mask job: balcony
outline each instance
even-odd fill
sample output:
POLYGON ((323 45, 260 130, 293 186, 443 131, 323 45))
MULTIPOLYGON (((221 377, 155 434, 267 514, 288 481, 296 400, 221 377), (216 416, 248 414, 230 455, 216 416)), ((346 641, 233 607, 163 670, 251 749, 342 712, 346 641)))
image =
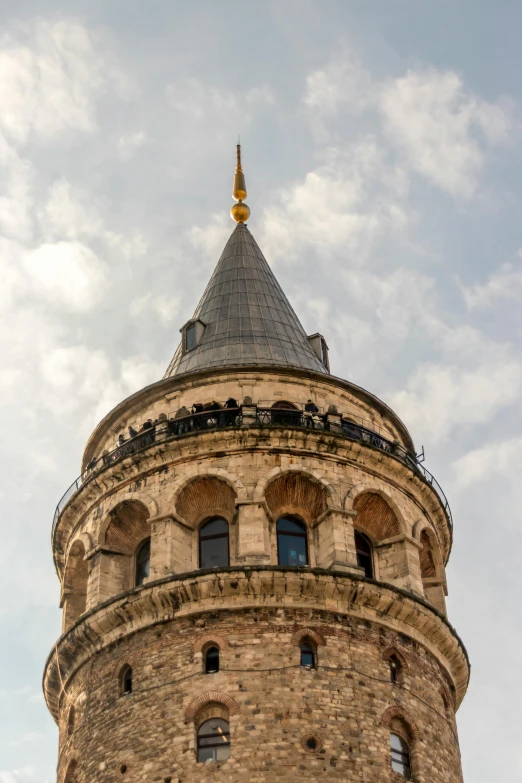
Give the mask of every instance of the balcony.
POLYGON ((90 462, 85 471, 70 486, 59 501, 54 514, 52 533, 53 540, 58 520, 66 505, 81 488, 107 468, 133 454, 144 451, 156 442, 174 439, 189 435, 221 429, 234 429, 248 427, 299 429, 327 433, 362 443, 372 448, 385 452, 407 466, 424 482, 430 485, 438 495, 447 517, 451 530, 453 526, 450 507, 444 492, 435 478, 418 460, 414 453, 406 449, 397 441, 392 441, 375 431, 337 414, 314 414, 298 408, 290 409, 252 405, 244 405, 237 408, 219 408, 191 414, 180 418, 169 418, 163 415, 149 428, 90 462))

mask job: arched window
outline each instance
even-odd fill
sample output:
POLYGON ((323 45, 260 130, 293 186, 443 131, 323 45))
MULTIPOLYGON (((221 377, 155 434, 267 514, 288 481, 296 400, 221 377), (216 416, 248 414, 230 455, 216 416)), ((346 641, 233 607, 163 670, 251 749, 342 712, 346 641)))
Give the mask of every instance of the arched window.
POLYGON ((200 529, 199 534, 199 558, 200 568, 204 568, 225 567, 229 565, 229 526, 226 520, 222 518, 214 518, 205 523, 200 529))
POLYGON ((219 648, 216 646, 212 646, 207 649, 205 656, 205 673, 214 673, 218 672, 220 667, 219 648))
POLYGON ((287 517, 283 517, 277 521, 277 535, 278 565, 299 566, 308 565, 308 552, 306 526, 302 523, 294 519, 287 517))
POLYGON ((306 639, 301 642, 300 647, 300 665, 304 667, 315 668, 315 653, 312 644, 306 639))
POLYGON ((402 665, 398 657, 394 654, 391 654, 388 660, 390 673, 390 679, 393 684, 397 684, 399 682, 402 666, 402 665))
POLYGON ((70 736, 73 734, 75 726, 75 707, 73 704, 70 708, 68 716, 67 735, 70 736))
POLYGON ((391 764, 393 770, 407 779, 411 779, 411 771, 410 750, 407 742, 399 735, 392 732, 390 735, 391 759, 391 764))
POLYGON ((135 582, 136 586, 142 585, 149 576, 150 570, 150 564, 151 542, 150 538, 148 538, 142 542, 136 553, 135 582))
POLYGON ((132 669, 129 665, 125 665, 120 673, 120 686, 122 695, 126 695, 131 694, 133 689, 132 676, 132 669))
POLYGON ((357 565, 364 570, 365 576, 372 579, 374 575, 373 566, 373 560, 372 545, 368 537, 363 533, 356 531, 355 534, 355 545, 357 561, 357 565))
POLYGON ((197 734, 197 762, 204 762, 209 760, 216 761, 227 760, 230 756, 230 735, 229 724, 226 720, 219 718, 213 718, 204 722, 199 728, 197 734))

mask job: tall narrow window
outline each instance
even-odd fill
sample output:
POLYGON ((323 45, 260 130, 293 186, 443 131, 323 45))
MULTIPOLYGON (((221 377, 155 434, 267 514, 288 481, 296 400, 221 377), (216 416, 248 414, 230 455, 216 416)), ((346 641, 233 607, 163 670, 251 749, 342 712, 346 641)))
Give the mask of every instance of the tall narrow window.
POLYGON ((230 737, 229 722, 219 718, 214 718, 204 722, 198 729, 197 738, 197 758, 198 762, 227 760, 230 756, 230 737))
POLYGON ((219 652, 219 648, 215 646, 211 646, 206 652, 205 657, 205 673, 215 673, 219 671, 220 663, 219 652))
POLYGON ((229 565, 229 526, 226 520, 222 518, 216 518, 207 522, 200 528, 199 535, 199 552, 200 568, 205 568, 224 567, 229 565))
POLYGON ((390 679, 393 684, 397 684, 399 682, 402 666, 402 665, 398 657, 393 653, 389 658, 388 663, 389 661, 390 679))
POLYGON ((136 565, 135 582, 136 586, 142 585, 149 576, 150 570, 150 562, 151 542, 149 537, 140 546, 136 554, 136 565))
POLYGON ((362 533, 355 531, 355 544, 357 560, 357 565, 364 569, 364 573, 367 578, 374 578, 372 545, 368 537, 362 533))
POLYGON ((314 650, 313 646, 306 640, 300 643, 300 665, 304 667, 315 668, 315 657, 314 650))
POLYGON ((278 520, 277 527, 278 565, 303 566, 308 565, 308 552, 306 526, 302 523, 294 519, 288 517, 284 517, 278 520))
POLYGON ((390 736, 391 758, 392 769, 407 779, 411 779, 411 771, 410 752, 408 744, 400 735, 391 732, 390 736))
POLYGON ((73 734, 75 726, 75 707, 73 704, 70 708, 68 716, 68 720, 67 733, 69 737, 73 734))
POLYGON ((120 679, 121 691, 122 695, 126 695, 131 694, 133 689, 132 674, 132 668, 127 664, 120 673, 120 679))

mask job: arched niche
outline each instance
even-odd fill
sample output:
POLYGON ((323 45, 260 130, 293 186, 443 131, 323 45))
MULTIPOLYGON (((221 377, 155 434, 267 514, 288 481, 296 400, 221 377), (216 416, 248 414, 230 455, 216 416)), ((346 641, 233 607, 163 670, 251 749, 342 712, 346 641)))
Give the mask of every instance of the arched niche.
POLYGON ((98 594, 93 599, 93 604, 136 586, 136 558, 143 543, 151 536, 150 515, 149 509, 142 501, 135 499, 126 499, 116 504, 109 513, 101 528, 99 538, 102 552, 93 560, 93 579, 98 581, 98 594))
POLYGON ((279 474, 268 483, 265 489, 265 500, 273 518, 277 519, 285 514, 302 518, 308 525, 312 525, 326 510, 328 506, 328 494, 325 486, 315 479, 304 473, 294 471, 279 474))
POLYGON ((205 476, 196 478, 182 488, 175 499, 175 506, 177 515, 190 525, 195 528, 203 521, 212 517, 224 517, 229 523, 233 520, 235 509, 236 493, 229 483, 215 476, 205 476))
POLYGON ((419 553, 420 571, 425 598, 444 614, 446 614, 445 593, 445 572, 439 545, 434 531, 428 528, 425 528, 421 531, 419 539, 420 547, 419 553))
POLYGON ((399 534, 401 532, 399 522, 396 515, 391 507, 381 495, 370 491, 365 491, 358 495, 353 502, 353 508, 358 513, 354 522, 354 527, 369 535, 373 541, 381 541, 399 534))
POLYGON ((63 629, 64 631, 71 627, 86 610, 88 582, 88 564, 85 558, 85 547, 82 539, 77 539, 71 546, 65 569, 63 591, 63 629))
POLYGON ((138 500, 124 500, 116 505, 109 514, 108 523, 106 527, 103 544, 108 548, 120 552, 129 556, 133 555, 139 543, 150 535, 149 511, 145 504, 138 500))
POLYGON ((364 556, 357 554, 358 565, 363 568, 365 575, 375 579, 395 584, 410 590, 413 579, 418 578, 418 568, 416 577, 411 564, 411 555, 404 540, 393 540, 403 532, 398 516, 382 494, 374 491, 365 490, 356 496, 353 502, 353 508, 356 513, 353 523, 356 543, 356 554, 358 549, 357 542, 363 540, 365 549, 364 556))

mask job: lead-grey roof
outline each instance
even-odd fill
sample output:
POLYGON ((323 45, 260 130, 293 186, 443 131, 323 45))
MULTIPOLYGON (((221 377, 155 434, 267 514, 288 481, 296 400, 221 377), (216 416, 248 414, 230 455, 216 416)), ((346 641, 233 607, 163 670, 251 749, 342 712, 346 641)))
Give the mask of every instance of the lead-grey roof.
POLYGON ((311 347, 303 328, 257 244, 246 225, 239 223, 229 239, 192 319, 200 319, 205 325, 202 339, 195 349, 183 353, 179 346, 166 372, 166 377, 208 368, 241 365, 272 365, 298 367, 326 373, 327 370, 311 347))

